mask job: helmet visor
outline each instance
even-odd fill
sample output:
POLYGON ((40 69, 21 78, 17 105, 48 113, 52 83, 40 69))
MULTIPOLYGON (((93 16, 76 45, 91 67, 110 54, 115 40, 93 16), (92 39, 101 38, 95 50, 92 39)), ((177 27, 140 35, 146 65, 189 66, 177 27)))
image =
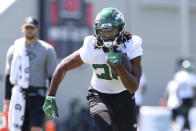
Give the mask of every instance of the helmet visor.
POLYGON ((114 40, 117 36, 119 32, 119 28, 115 27, 113 28, 105 28, 97 29, 97 35, 101 37, 104 41, 114 41, 114 40))

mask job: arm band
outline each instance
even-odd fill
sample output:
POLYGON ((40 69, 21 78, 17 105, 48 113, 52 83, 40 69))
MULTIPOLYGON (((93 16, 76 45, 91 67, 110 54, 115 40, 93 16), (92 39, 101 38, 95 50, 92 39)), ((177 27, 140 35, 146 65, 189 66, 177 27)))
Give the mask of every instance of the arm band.
POLYGON ((9 99, 10 101, 11 97, 11 90, 13 86, 10 81, 9 79, 10 75, 8 74, 6 75, 5 84, 5 99, 9 99))

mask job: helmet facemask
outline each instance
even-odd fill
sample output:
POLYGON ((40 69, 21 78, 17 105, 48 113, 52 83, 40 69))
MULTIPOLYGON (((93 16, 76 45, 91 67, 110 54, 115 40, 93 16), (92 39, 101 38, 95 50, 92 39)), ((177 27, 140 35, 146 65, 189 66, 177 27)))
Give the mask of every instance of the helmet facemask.
POLYGON ((98 45, 96 46, 100 48, 101 47, 111 48, 109 47, 119 46, 120 42, 124 32, 124 26, 123 28, 121 27, 105 27, 103 28, 98 28, 94 29, 96 30, 96 35, 98 39, 102 44, 100 45, 98 45), (123 29, 120 29, 121 28, 123 29))

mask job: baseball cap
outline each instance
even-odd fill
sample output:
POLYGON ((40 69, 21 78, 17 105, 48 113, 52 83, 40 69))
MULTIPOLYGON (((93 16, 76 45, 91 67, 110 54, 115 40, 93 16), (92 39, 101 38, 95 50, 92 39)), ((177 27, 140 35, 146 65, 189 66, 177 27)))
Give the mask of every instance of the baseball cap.
POLYGON ((37 28, 39 27, 39 21, 36 19, 32 17, 26 17, 24 21, 24 26, 23 24, 24 27, 29 26, 31 26, 37 28))

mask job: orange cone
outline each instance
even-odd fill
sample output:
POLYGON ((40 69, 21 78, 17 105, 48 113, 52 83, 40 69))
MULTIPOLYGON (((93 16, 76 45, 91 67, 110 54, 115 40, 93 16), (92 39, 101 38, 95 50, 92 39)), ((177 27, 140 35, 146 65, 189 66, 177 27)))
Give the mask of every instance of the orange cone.
POLYGON ((45 125, 45 127, 46 131, 56 131, 56 125, 54 121, 50 120, 48 120, 45 125))
POLYGON ((8 128, 8 113, 0 112, 0 131, 9 131, 8 128))

